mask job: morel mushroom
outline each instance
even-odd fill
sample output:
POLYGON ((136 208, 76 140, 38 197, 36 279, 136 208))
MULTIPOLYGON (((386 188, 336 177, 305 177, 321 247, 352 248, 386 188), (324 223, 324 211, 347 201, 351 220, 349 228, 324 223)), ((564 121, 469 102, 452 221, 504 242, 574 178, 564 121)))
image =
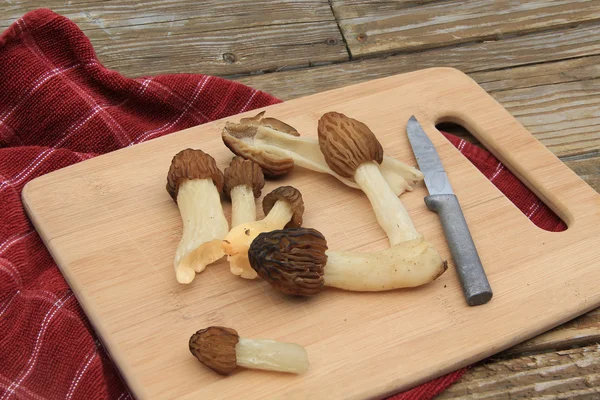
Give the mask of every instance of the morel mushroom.
POLYGON ((328 249, 326 238, 317 230, 310 228, 288 228, 259 234, 253 241, 248 252, 249 260, 252 268, 275 289, 283 293, 291 295, 310 296, 319 293, 326 286, 353 291, 382 291, 419 286, 432 282, 447 270, 447 262, 442 260, 431 244, 421 238, 407 241, 381 251, 361 253, 332 251, 328 249))
MULTIPOLYGON (((351 178, 341 176, 330 168, 326 162, 320 150, 318 140, 300 137, 297 131, 288 125, 274 118, 263 118, 264 111, 251 118, 242 118, 239 123, 227 123, 222 133, 222 140, 229 149, 237 155, 253 161, 260 165, 266 177, 273 177, 287 174, 296 166, 333 176, 349 187, 359 188, 356 182, 351 178)), ((392 157, 384 156, 383 160, 378 167, 395 194, 399 195, 408 190, 424 179, 423 173, 417 169, 392 157)))
POLYGON ((255 198, 259 198, 265 183, 263 173, 260 167, 256 163, 236 156, 232 160, 229 166, 224 172, 224 193, 232 200, 232 207, 231 226, 234 227, 240 224, 256 220, 256 211, 255 198))
POLYGON ((304 347, 294 343, 285 343, 272 340, 240 338, 238 334, 234 329, 218 326, 212 326, 198 331, 192 335, 189 341, 190 352, 203 364, 222 375, 227 375, 234 371, 237 366, 248 368, 300 374, 306 371, 309 367, 308 356, 304 347))
POLYGON ((200 150, 186 149, 176 154, 173 158, 168 172, 166 189, 178 206, 183 224, 183 230, 182 237, 176 249, 174 264, 177 282, 184 284, 189 284, 194 280, 196 273, 203 271, 207 265, 219 260, 224 256, 221 246, 221 240, 228 232, 229 226, 222 208, 220 195, 223 187, 223 174, 218 168, 214 159, 209 155, 200 150))
POLYGON ((231 272, 235 275, 239 275, 243 278, 252 279, 256 278, 256 273, 251 267, 248 260, 248 249, 254 238, 262 232, 265 232, 286 227, 301 227, 304 210, 304 205, 301 193, 295 188, 291 186, 283 186, 275 189, 264 197, 263 202, 263 210, 265 217, 261 220, 241 224, 233 227, 229 233, 224 237, 222 244, 224 253, 229 256, 231 272))
POLYGON ((392 247, 404 241, 416 239, 420 237, 406 209, 385 180, 378 167, 383 161, 383 148, 371 130, 363 123, 336 112, 328 112, 320 118, 318 126, 319 145, 327 163, 332 170, 344 177, 353 178, 367 196, 373 208, 377 220, 386 233, 392 247))

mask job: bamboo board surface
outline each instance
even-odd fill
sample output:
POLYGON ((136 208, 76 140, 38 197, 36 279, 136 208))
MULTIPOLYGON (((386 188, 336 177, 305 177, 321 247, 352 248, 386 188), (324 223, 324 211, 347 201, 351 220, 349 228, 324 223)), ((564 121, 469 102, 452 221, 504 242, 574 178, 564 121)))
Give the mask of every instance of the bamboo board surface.
MULTIPOLYGON (((226 263, 210 266, 190 286, 177 285, 172 268, 173 253, 180 237, 181 224, 178 209, 165 191, 166 173, 173 154, 186 147, 201 148, 212 155, 224 169, 232 155, 221 142, 220 133, 225 121, 256 114, 257 110, 186 130, 96 158, 35 179, 23 191, 24 204, 35 225, 137 398, 338 398, 351 399, 380 398, 497 353, 600 305, 597 237, 600 233, 600 196, 531 135, 515 119, 471 79, 454 69, 436 68, 384 78, 289 101, 267 108, 267 114, 291 123, 305 136, 316 136, 317 119, 326 111, 339 111, 365 122, 376 133, 387 155, 415 164, 404 127, 411 114, 416 115, 436 146, 467 219, 495 294, 486 306, 466 306, 437 216, 424 206, 425 187, 419 187, 401 197, 417 227, 450 262, 449 271, 432 284, 417 289, 380 293, 353 293, 330 289, 311 299, 291 299, 277 294, 265 282, 243 280, 230 274, 226 263), (266 338, 300 343, 308 349, 311 371, 301 376, 242 370, 224 379, 206 368, 190 355, 186 342, 194 331, 217 323, 235 328, 243 337, 266 338), (568 223, 569 229, 559 234, 537 228, 434 128, 439 121, 461 122, 568 223)), ((304 225, 321 230, 331 249, 365 251, 384 249, 388 243, 364 195, 328 176, 298 169, 279 182, 267 182, 263 195, 280 184, 292 184, 302 191, 306 206, 304 225)))

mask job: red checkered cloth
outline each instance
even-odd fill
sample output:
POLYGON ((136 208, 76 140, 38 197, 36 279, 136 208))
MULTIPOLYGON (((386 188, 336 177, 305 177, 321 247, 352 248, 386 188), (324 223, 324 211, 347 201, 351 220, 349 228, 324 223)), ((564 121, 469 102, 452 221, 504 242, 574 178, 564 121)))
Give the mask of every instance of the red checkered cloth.
MULTIPOLYGON (((107 69, 100 64, 88 39, 73 22, 46 9, 39 9, 28 13, 9 27, 0 37, 0 330, 0 399, 126 399, 131 397, 112 362, 96 336, 73 294, 25 213, 20 198, 22 188, 31 179, 89 158, 210 121, 279 102, 277 98, 237 83, 207 75, 178 74, 130 79, 107 69)), ((449 140, 510 198, 533 222, 549 230, 565 230, 564 224, 494 158, 485 151, 449 135, 449 140)), ((464 373, 463 369, 392 397, 395 399, 429 399, 441 392, 464 373)))

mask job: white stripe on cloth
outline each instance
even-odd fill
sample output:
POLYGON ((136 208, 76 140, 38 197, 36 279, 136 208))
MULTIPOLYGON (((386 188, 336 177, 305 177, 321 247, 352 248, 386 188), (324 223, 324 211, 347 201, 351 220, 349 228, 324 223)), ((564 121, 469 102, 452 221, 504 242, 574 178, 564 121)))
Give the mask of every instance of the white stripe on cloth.
POLYGON ((69 71, 75 68, 82 66, 82 64, 77 64, 64 67, 59 67, 45 72, 32 83, 32 87, 26 91, 23 97, 10 109, 6 111, 2 114, 0 114, 0 126, 5 123, 6 119, 11 115, 22 105, 29 99, 31 95, 35 93, 41 86, 52 78, 59 75, 69 71))
POLYGON ((503 164, 500 162, 499 162, 496 168, 496 170, 492 177, 491 176, 490 180, 492 183, 504 168, 503 164))
POLYGON ((254 98, 258 92, 257 90, 253 89, 252 95, 251 96, 246 103, 242 108, 240 111, 240 113, 245 111, 248 106, 249 106, 251 102, 254 98))
POLYGON ((141 89, 142 89, 139 94, 140 96, 143 95, 148 88, 149 85, 152 80, 152 78, 148 78, 143 81, 141 85, 141 89))
MULTIPOLYGON (((109 129, 109 130, 120 143, 123 147, 132 144, 131 140, 125 131, 112 116, 104 110, 100 109, 102 119, 109 129), (118 132, 114 132, 113 128, 116 128, 118 132)), ((58 74, 64 79, 65 83, 75 90, 76 93, 92 108, 99 106, 94 99, 74 82, 66 77, 62 72, 58 74)), ((43 61, 47 65, 52 68, 56 68, 41 50, 31 35, 27 36, 23 36, 28 40, 24 40, 25 44, 31 52, 43 61)), ((27 28, 25 21, 23 20, 23 25, 27 28)), ((91 61, 86 61, 86 65, 91 63, 91 61)))
MULTIPOLYGON (((153 81, 150 82, 152 87, 155 87, 169 94, 171 97, 179 102, 179 105, 184 106, 178 110, 183 111, 188 103, 189 102, 174 92, 169 88, 159 82, 153 81)), ((190 111, 199 114, 201 118, 198 117, 192 113, 191 116, 198 122, 206 122, 210 119, 199 109, 194 106, 190 107, 190 111)), ((171 103, 171 105, 175 107, 175 104, 171 103)), ((150 87, 149 85, 148 90, 151 91, 150 87)))
POLYGON ((22 292, 19 290, 17 290, 11 298, 7 302, 2 308, 0 311, 0 316, 2 316, 8 309, 13 300, 22 292))
MULTIPOLYGON (((29 388, 21 387, 19 395, 20 395, 20 400, 33 400, 31 399, 40 400, 46 400, 48 399, 30 390, 29 388)), ((6 390, 11 383, 12 383, 12 379, 5 376, 0 372, 0 389, 6 390)))
POLYGON ((47 312, 43 320, 37 335, 33 351, 26 365, 27 369, 21 372, 18 378, 12 382, 5 393, 0 400, 5 400, 10 398, 16 391, 22 383, 32 371, 36 363, 43 340, 44 335, 51 322, 57 314, 57 313, 68 300, 73 297, 73 293, 70 290, 67 294, 53 304, 47 312))
POLYGON ((96 349, 97 348, 93 348, 86 356, 82 364, 77 371, 74 378, 71 383, 68 391, 65 398, 67 400, 71 399, 76 389, 80 382, 82 377, 85 373, 91 363, 95 358, 97 354, 96 349))
POLYGON ((178 117, 174 121, 167 123, 160 127, 143 133, 135 140, 136 144, 142 142, 176 125, 188 111, 196 100, 208 81, 210 80, 211 76, 205 76, 204 80, 201 80, 197 85, 195 89, 192 97, 178 117))
MULTIPOLYGON (((63 144, 75 133, 100 112, 110 107, 120 107, 124 105, 131 98, 128 98, 115 105, 105 104, 107 105, 97 105, 93 107, 90 114, 78 121, 72 124, 66 131, 63 137, 52 147, 56 148, 59 147, 63 144)), ((139 89, 139 95, 143 94, 147 88, 152 78, 144 80, 139 89)))
POLYGON ((0 192, 6 188, 13 185, 18 184, 22 181, 28 176, 45 160, 56 150, 51 148, 52 149, 47 149, 42 152, 24 169, 21 172, 11 179, 0 182, 0 192))
MULTIPOLYGON (((58 296, 52 292, 46 290, 38 289, 31 290, 17 290, 14 296, 18 295, 25 300, 36 300, 51 304, 59 300, 58 296)), ((81 322, 81 317, 77 313, 65 308, 61 308, 59 312, 67 318, 73 319, 81 322)))
POLYGON ((527 216, 530 220, 534 214, 538 211, 542 203, 539 199, 530 207, 530 211, 531 210, 527 216))
POLYGON ((10 261, 5 258, 0 258, 0 271, 6 271, 8 274, 14 281, 19 286, 22 282, 18 271, 10 261))
POLYGON ((0 245, 0 255, 1 255, 13 245, 19 241, 30 235, 30 234, 34 232, 33 230, 20 234, 15 234, 10 237, 1 244, 0 245))

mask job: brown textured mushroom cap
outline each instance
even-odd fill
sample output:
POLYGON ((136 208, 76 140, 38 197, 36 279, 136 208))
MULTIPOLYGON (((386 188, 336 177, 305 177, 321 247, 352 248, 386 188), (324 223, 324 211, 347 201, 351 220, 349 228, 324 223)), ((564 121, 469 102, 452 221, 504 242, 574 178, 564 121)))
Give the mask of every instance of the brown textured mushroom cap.
POLYGON ((299 190, 291 186, 282 186, 275 189, 266 195, 263 200, 263 211, 265 216, 269 213, 277 201, 280 200, 287 201, 291 206, 294 212, 291 220, 286 224, 286 228, 298 227, 302 226, 304 209, 304 204, 302 196, 299 190))
POLYGON ((261 191, 265 184, 263 172, 259 165, 250 160, 246 160, 242 157, 236 156, 232 160, 229 166, 224 171, 224 193, 230 198, 230 193, 233 188, 240 185, 248 185, 253 191, 254 197, 257 198, 261 196, 261 191))
POLYGON ((220 374, 226 375, 232 372, 237 366, 236 347, 240 337, 234 329, 218 326, 212 326, 198 331, 192 335, 189 341, 189 347, 190 351, 199 361, 220 374))
POLYGON ((366 162, 374 161, 381 165, 383 158, 383 150, 381 144, 371 130, 363 123, 338 112, 328 112, 321 117, 318 123, 318 136, 320 148, 328 165, 333 171, 342 176, 348 178, 352 178, 356 169, 362 164, 366 162))
POLYGON ((222 139, 225 145, 235 154, 258 164, 262 169, 265 177, 274 177, 284 175, 291 171, 294 166, 294 162, 292 158, 276 155, 257 148, 253 144, 254 138, 258 131, 262 126, 295 136, 299 136, 298 132, 292 127, 279 120, 272 118, 263 118, 264 111, 254 117, 242 118, 239 123, 227 122, 222 133, 222 139))
POLYGON ((285 294, 306 296, 315 295, 323 289, 324 283, 324 268, 327 262, 326 250, 328 249, 326 240, 322 234, 313 228, 288 228, 259 234, 253 241, 248 251, 248 255, 251 266, 263 280, 267 281, 273 288, 285 294))
POLYGON ((222 193, 224 181, 223 173, 219 170, 213 157, 201 150, 191 149, 188 148, 177 153, 173 158, 168 173, 166 190, 176 203, 180 183, 184 180, 201 179, 212 179, 219 193, 222 193))
POLYGON ((248 124, 252 125, 265 126, 277 130, 281 132, 287 133, 293 136, 300 136, 297 130, 293 127, 287 124, 280 120, 270 117, 264 118, 265 110, 253 117, 248 117, 240 119, 240 124, 248 124))

